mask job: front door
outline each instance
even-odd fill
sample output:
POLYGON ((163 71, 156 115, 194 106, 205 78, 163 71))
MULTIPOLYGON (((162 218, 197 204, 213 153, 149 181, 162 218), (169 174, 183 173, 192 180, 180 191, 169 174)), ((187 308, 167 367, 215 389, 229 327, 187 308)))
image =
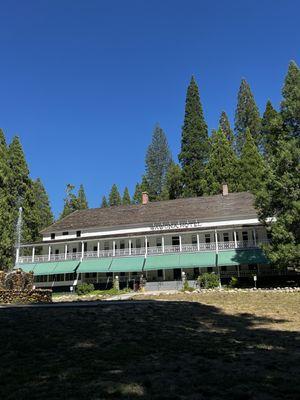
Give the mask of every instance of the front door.
POLYGON ((181 280, 181 269, 179 268, 177 269, 173 269, 174 279, 175 280, 181 280))

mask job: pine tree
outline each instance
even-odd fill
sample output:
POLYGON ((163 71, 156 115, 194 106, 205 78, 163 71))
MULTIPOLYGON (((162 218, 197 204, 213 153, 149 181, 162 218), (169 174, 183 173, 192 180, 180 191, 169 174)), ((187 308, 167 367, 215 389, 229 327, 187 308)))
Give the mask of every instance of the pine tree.
POLYGON ((77 206, 79 210, 87 209, 88 208, 88 204, 85 193, 83 185, 81 184, 78 191, 77 202, 78 205, 77 206))
POLYGON ((125 187, 125 189, 123 195, 122 201, 122 205, 129 205, 131 204, 131 200, 129 192, 128 187, 125 187))
POLYGON ((108 207, 108 203, 105 195, 104 197, 103 195, 102 199, 101 208, 107 208, 108 207))
POLYGON ((212 195, 220 193, 221 187, 223 183, 228 183, 229 191, 234 192, 238 190, 238 159, 224 131, 220 128, 218 131, 214 131, 210 140, 211 144, 210 157, 205 169, 205 182, 206 180, 205 194, 212 195))
POLYGON ((205 164, 208 158, 208 153, 209 149, 208 142, 208 135, 207 126, 204 119, 202 107, 200 100, 198 87, 193 76, 187 90, 184 124, 182 129, 181 150, 179 158, 182 168, 182 173, 184 188, 184 197, 203 195, 203 190, 201 186, 201 182, 203 178, 205 164))
POLYGON ((237 153, 240 154, 243 146, 245 142, 246 130, 248 128, 251 134, 254 139, 255 144, 258 146, 260 145, 260 134, 261 124, 259 112, 249 85, 244 78, 242 79, 238 94, 238 100, 237 107, 235 115, 235 122, 236 144, 237 153))
POLYGON ((39 177, 36 180, 32 182, 33 188, 33 192, 35 208, 36 212, 38 216, 38 230, 39 232, 44 228, 49 226, 53 223, 54 219, 51 209, 49 199, 46 191, 39 177))
POLYGON ((121 197, 117 187, 116 184, 113 184, 111 191, 109 195, 109 205, 112 206, 117 206, 121 205, 121 197))
POLYGON ((132 199, 133 204, 140 204, 142 201, 142 191, 141 186, 138 182, 135 187, 135 191, 133 197, 133 201, 132 199))
POLYGON ((162 192, 166 174, 168 168, 171 161, 171 155, 168 144, 167 139, 164 132, 157 124, 154 129, 152 137, 152 141, 147 150, 146 157, 146 176, 148 184, 149 190, 149 196, 150 200, 158 200, 160 197, 162 192))
POLYGON ((66 196, 64 200, 64 207, 62 212, 60 216, 60 220, 61 219, 67 216, 73 212, 79 209, 78 206, 78 199, 74 193, 75 186, 71 184, 67 184, 66 189, 66 196))
POLYGON ((270 174, 268 174, 266 184, 262 191, 258 194, 257 201, 257 205, 261 222, 264 223, 271 235, 272 240, 270 244, 264 248, 270 261, 276 266, 282 268, 287 267, 300 268, 300 150, 299 141, 294 138, 290 140, 281 140, 278 142, 276 155, 270 158, 270 174), (272 218, 272 223, 269 222, 269 218, 272 218))
POLYGON ((3 131, 0 128, 0 244, 0 270, 5 270, 10 268, 13 266, 14 244, 14 220, 11 207, 12 199, 10 191, 10 184, 11 180, 10 176, 12 172, 9 165, 8 149, 3 131))
POLYGON ((250 132, 249 128, 246 129, 245 142, 241 150, 240 167, 239 175, 240 177, 240 190, 246 191, 250 191, 255 194, 263 188, 266 177, 267 172, 265 163, 261 155, 258 150, 253 137, 250 132))
POLYGON ((261 142, 264 155, 267 159, 273 154, 275 154, 278 142, 283 136, 283 124, 281 116, 273 107, 270 101, 267 101, 266 108, 262 118, 261 127, 261 142))
POLYGON ((227 115, 223 110, 220 117, 219 124, 220 128, 225 135, 230 144, 233 144, 234 138, 233 132, 231 129, 229 120, 227 115))
POLYGON ((281 112, 282 116, 285 126, 291 137, 300 138, 300 70, 296 63, 294 61, 290 62, 284 85, 282 92, 283 98, 281 105, 281 112))
POLYGON ((169 200, 176 199, 182 197, 183 191, 182 173, 181 170, 180 166, 172 161, 169 167, 167 172, 162 198, 164 200, 166 200, 171 199, 169 200))

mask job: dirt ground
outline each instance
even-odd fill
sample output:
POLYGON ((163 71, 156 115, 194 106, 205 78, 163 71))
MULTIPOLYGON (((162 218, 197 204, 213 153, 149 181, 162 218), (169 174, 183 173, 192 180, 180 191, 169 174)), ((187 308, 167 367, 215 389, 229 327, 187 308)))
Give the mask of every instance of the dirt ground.
POLYGON ((162 295, 147 299, 144 294, 139 301, 103 302, 93 307, 32 308, 0 309, 0 399, 6 399, 158 399, 295 399, 300 398, 300 293, 265 292, 241 293, 214 293, 162 295))

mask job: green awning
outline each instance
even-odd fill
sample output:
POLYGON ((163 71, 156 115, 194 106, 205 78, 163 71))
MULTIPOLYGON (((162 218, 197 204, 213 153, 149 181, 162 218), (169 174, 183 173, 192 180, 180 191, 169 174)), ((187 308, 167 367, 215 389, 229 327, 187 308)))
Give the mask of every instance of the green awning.
POLYGON ((192 253, 180 254, 180 268, 184 268, 203 267, 211 267, 216 265, 216 256, 215 252, 200 252, 196 253, 192 253))
POLYGON ((218 254, 218 265, 221 266, 233 265, 250 264, 267 264, 268 261, 262 250, 258 249, 253 249, 249 250, 237 250, 223 251, 218 254))
POLYGON ((35 263, 25 264, 21 263, 17 265, 16 265, 14 269, 21 268, 23 271, 29 273, 27 272, 34 271, 34 269, 36 265, 35 263))
POLYGON ((75 260, 73 261, 69 261, 57 262, 56 266, 53 273, 56 274, 62 274, 69 273, 73 273, 80 262, 75 260))
POLYGON ((80 264, 76 272, 79 273, 104 272, 102 273, 109 272, 109 268, 111 264, 112 260, 112 258, 97 258, 99 259, 87 260, 83 260, 80 264))
POLYGON ((56 273, 54 271, 57 264, 57 262, 46 262, 44 263, 39 263, 35 264, 34 273, 35 276, 46 275, 51 275, 56 273))
POLYGON ((167 269, 180 268, 180 258, 179 254, 164 254, 166 255, 149 256, 146 258, 146 262, 144 268, 145 271, 163 269, 167 269))
POLYGON ((113 258, 111 266, 109 270, 109 272, 138 272, 138 271, 142 272, 142 270, 144 262, 144 257, 125 257, 123 258, 113 258))

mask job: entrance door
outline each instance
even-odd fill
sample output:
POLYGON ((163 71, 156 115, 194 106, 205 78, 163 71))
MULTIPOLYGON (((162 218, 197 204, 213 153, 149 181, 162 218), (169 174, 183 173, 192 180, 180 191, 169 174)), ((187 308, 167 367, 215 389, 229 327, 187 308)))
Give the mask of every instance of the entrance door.
POLYGON ((177 268, 179 269, 173 269, 174 280, 181 280, 181 269, 177 268))

